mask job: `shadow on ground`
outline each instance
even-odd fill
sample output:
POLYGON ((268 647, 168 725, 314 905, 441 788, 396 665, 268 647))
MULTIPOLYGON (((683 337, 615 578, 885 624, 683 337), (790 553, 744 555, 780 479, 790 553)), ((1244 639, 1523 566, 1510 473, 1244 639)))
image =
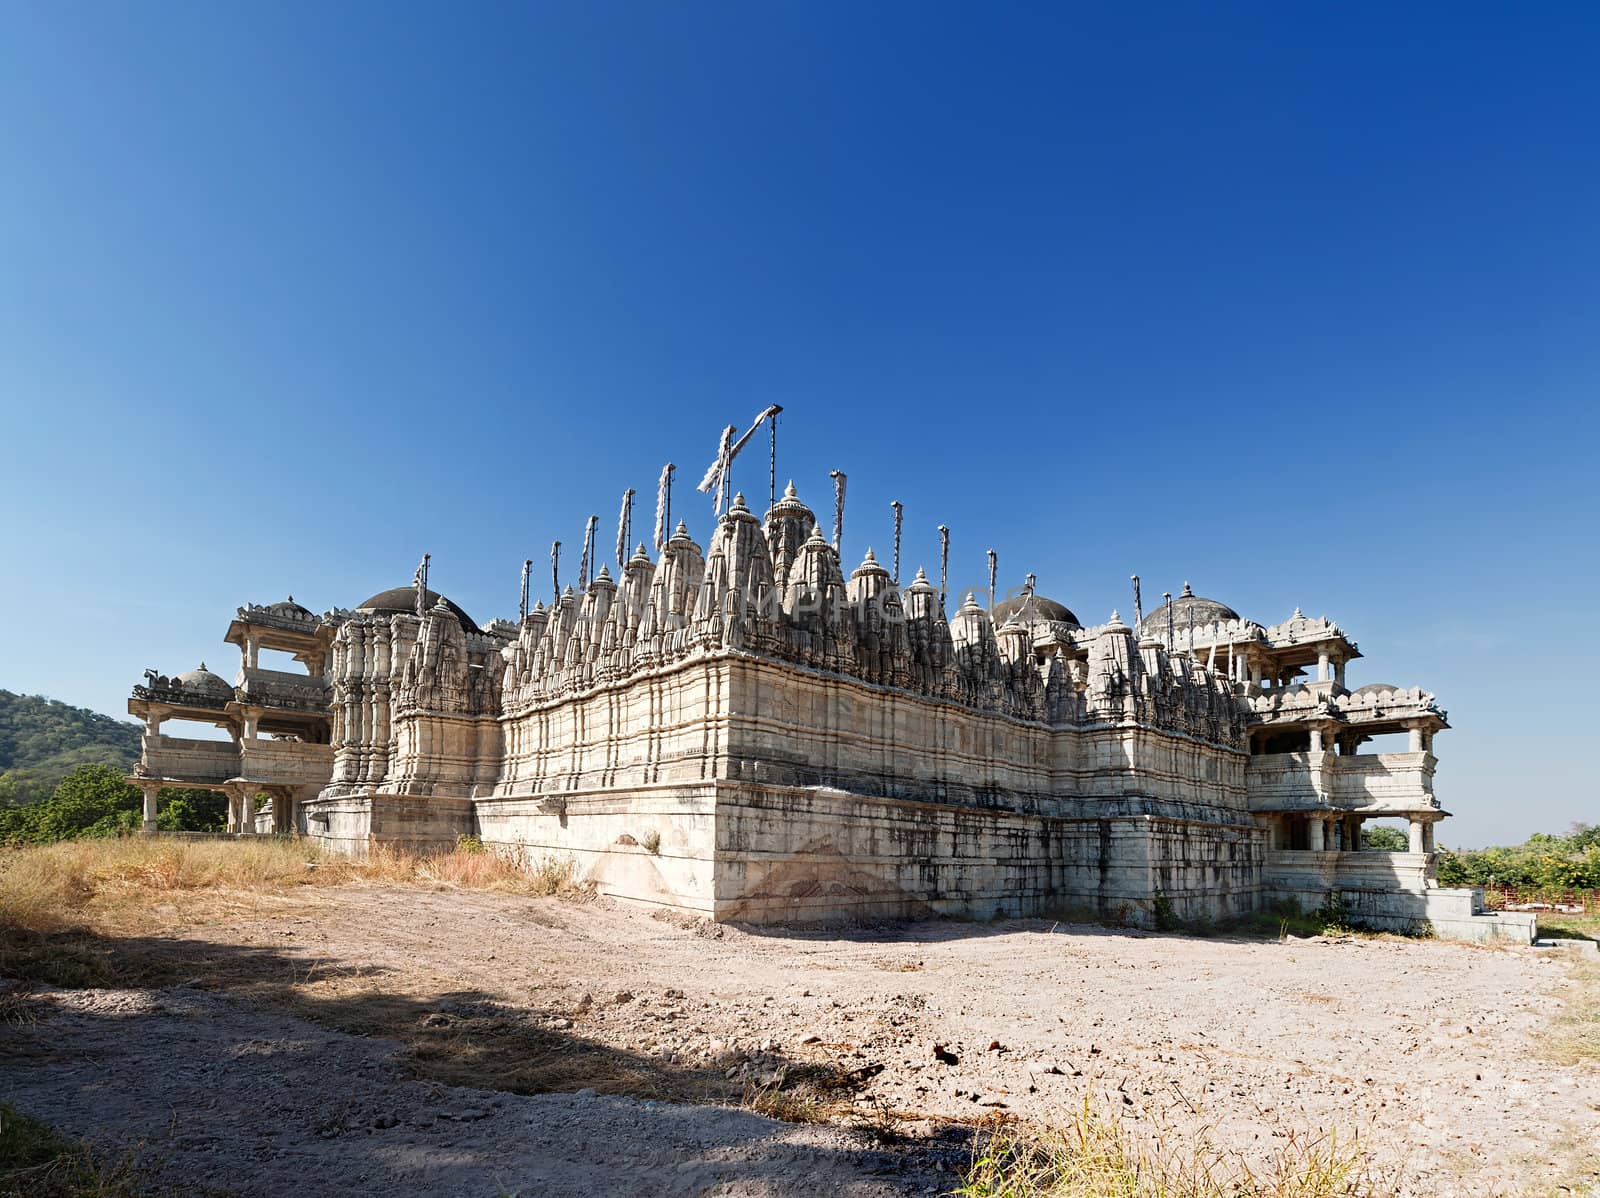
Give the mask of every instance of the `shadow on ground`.
POLYGON ((937 1193, 969 1158, 962 1129, 913 1147, 897 1143, 884 1126, 826 1127, 868 1078, 772 1053, 754 1077, 728 1078, 726 1060, 693 1067, 614 1047, 581 1034, 582 1007, 563 1011, 509 1005, 491 994, 470 990, 417 992, 383 969, 307 957, 277 948, 150 936, 110 937, 81 932, 43 934, 0 928, 0 977, 22 982, 0 998, 0 1089, 18 1108, 115 1156, 134 1147, 153 1181, 181 1192, 335 1194, 368 1193, 698 1194, 715 1185, 718 1193, 937 1193), (818 1125, 773 1123, 764 1114, 818 1125))

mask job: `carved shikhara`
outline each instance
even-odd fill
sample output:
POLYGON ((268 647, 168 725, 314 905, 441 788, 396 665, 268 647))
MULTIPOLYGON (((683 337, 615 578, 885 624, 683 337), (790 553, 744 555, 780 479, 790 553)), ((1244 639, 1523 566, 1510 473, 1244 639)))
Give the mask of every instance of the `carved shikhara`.
POLYGON ((1316 904, 1332 893, 1379 926, 1441 925, 1447 934, 1505 936, 1508 925, 1476 917, 1470 893, 1437 890, 1432 878, 1434 734, 1449 725, 1429 693, 1383 686, 1345 689, 1345 664, 1362 654, 1335 624, 1300 616, 1267 628, 1185 590, 1131 628, 1117 617, 1091 628, 1031 587, 988 612, 968 593, 950 614, 922 570, 902 588, 870 552, 846 579, 836 551, 792 486, 759 518, 737 495, 702 551, 681 521, 654 558, 644 549, 514 621, 479 627, 417 576, 417 603, 404 588, 317 618, 294 603, 242 608, 228 633, 244 661, 233 688, 214 675, 152 676, 129 704, 148 724, 140 784, 228 785, 239 796, 263 787, 281 801, 268 816, 238 808, 237 830, 294 832, 354 854, 382 842, 435 850, 470 834, 526 860, 564 856, 604 892, 741 920, 1081 911, 1143 923, 1164 909, 1192 919, 1231 916, 1287 896, 1316 904), (1412 822, 1411 854, 1359 853, 1360 820, 1398 815, 1412 822), (228 726, 234 745, 202 751, 159 734, 162 719, 187 716, 228 726), (295 653, 307 678, 256 668, 261 646, 295 653), (1411 736, 1406 753, 1358 754, 1366 738, 1400 730, 1411 736))

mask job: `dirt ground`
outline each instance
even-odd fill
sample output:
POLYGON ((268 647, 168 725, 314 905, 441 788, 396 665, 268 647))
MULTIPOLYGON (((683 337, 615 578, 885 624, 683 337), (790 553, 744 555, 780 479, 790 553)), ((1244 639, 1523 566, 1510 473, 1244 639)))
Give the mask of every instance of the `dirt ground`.
POLYGON ((142 1139, 170 1183, 227 1193, 700 1194, 942 1193, 957 1183, 963 1126, 1003 1116, 1048 1124, 1082 1103, 1086 1090, 1162 1143, 1202 1142, 1264 1160, 1290 1136, 1327 1131, 1359 1146, 1415 1195, 1543 1194, 1600 1181, 1600 1068, 1549 1061, 1537 1039, 1570 999, 1571 956, 1384 938, 1196 939, 1036 921, 915 923, 808 932, 731 928, 607 902, 347 885, 254 903, 221 921, 151 940, 195 972, 190 984, 133 991, 61 991, 32 1000, 35 1022, 0 1028, 0 1081, 6 1101, 70 1133, 125 1147, 142 1139), (177 1121, 172 1113, 210 1103, 217 1117, 177 1121))

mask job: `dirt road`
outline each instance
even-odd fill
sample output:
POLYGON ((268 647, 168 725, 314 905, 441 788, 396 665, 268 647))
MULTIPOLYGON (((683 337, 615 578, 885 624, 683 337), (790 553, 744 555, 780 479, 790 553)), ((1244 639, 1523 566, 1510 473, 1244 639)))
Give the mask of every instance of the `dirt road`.
MULTIPOLYGON (((0 1059, 0 1080, 49 1108, 33 1112, 78 1132, 118 1127, 106 1093, 86 1088, 102 1066, 122 1093, 130 1072, 197 1054, 224 1077, 248 1065, 286 1078, 255 1121, 233 1114, 215 1126, 216 1186, 241 1193, 239 1169, 258 1172, 324 1143, 306 1120, 326 1119, 346 1087, 365 1150, 358 1158, 389 1194, 427 1192, 445 1167, 475 1170, 465 1192, 556 1192, 586 1160, 595 1171, 574 1193, 698 1193, 719 1179, 739 1193, 843 1192, 933 1193, 952 1184, 913 1149, 884 1155, 858 1130, 769 1122, 745 1111, 677 1106, 665 1099, 741 1091, 781 1114, 795 1078, 829 1078, 830 1120, 918 1136, 992 1113, 1050 1122, 1092 1090, 1132 1125, 1265 1159, 1290 1135, 1322 1130, 1352 1137, 1418 1195, 1529 1193, 1594 1176, 1600 1156, 1600 1069, 1557 1065, 1540 1055, 1535 1036, 1561 1008, 1570 964, 1544 955, 1390 939, 1258 941, 1165 936, 1036 922, 903 924, 845 932, 762 932, 707 925, 634 908, 473 892, 346 886, 176 935, 204 962, 197 987, 163 991, 109 1020, 93 1012, 93 991, 50 999, 58 1010, 27 1033, 81 1066, 69 1074, 15 1052, 0 1059), (265 988, 215 983, 240 961, 293 985, 300 1013, 347 1030, 407 1034, 404 1054, 388 1040, 345 1036, 240 1005, 265 1002, 265 988), (403 1071, 560 1098, 446 1090, 442 1106, 486 1111, 480 1118, 419 1124, 439 1086, 405 1079, 403 1071), (548 1161, 555 1173, 524 1177, 532 1161, 548 1161), (654 1190, 640 1179, 674 1177, 654 1190)), ((150 1082, 127 1103, 164 1126, 171 1092, 150 1082)))

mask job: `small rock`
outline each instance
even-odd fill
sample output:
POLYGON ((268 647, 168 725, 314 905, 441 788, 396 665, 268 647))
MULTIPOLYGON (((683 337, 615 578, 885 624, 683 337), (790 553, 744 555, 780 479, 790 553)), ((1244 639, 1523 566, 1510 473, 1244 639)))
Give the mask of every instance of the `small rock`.
POLYGON ((952 1066, 959 1064, 959 1057, 948 1049, 943 1043, 935 1042, 929 1045, 929 1055, 931 1059, 940 1063, 952 1066))
POLYGON ((623 990, 615 993, 613 999, 614 1003, 621 1005, 633 1001, 634 995, 629 991, 623 990))

